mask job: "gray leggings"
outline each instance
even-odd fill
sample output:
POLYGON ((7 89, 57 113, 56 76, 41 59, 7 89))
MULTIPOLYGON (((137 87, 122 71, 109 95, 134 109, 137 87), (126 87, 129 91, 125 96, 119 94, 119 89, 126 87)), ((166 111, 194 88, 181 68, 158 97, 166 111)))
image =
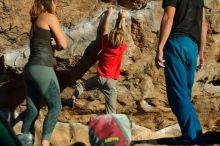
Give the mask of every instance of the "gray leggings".
POLYGON ((60 92, 58 81, 54 71, 52 67, 43 66, 37 65, 32 65, 27 67, 26 67, 24 71, 24 80, 26 91, 27 96, 26 100, 27 104, 27 112, 25 118, 23 122, 22 131, 22 133, 26 133, 31 132, 34 128, 34 124, 39 114, 41 97, 43 97, 45 101, 48 108, 48 112, 46 116, 43 124, 43 128, 42 139, 45 140, 50 140, 52 132, 56 124, 59 113, 60 112, 62 107, 61 103, 60 92))
POLYGON ((84 82, 83 85, 84 86, 86 90, 92 90, 96 88, 100 89, 101 90, 105 97, 105 101, 106 111, 107 114, 116 113, 116 109, 117 91, 116 87, 117 85, 117 80, 106 78, 103 77, 99 75, 97 75, 93 77, 84 82))

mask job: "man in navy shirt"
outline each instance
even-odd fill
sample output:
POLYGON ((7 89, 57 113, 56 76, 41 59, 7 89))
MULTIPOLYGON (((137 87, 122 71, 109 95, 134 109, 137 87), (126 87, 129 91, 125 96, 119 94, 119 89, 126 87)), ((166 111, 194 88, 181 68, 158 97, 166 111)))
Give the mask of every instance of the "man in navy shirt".
POLYGON ((201 69, 204 65, 204 51, 206 42, 207 28, 205 17, 204 4, 204 0, 163 0, 162 6, 164 10, 164 14, 161 23, 160 37, 157 52, 156 64, 160 67, 164 68, 166 83, 167 93, 169 104, 173 112, 176 116, 182 132, 181 144, 195 144, 204 145, 204 141, 202 135, 202 128, 197 116, 194 108, 191 102, 191 96, 192 88, 194 80, 194 75, 196 68, 201 69))

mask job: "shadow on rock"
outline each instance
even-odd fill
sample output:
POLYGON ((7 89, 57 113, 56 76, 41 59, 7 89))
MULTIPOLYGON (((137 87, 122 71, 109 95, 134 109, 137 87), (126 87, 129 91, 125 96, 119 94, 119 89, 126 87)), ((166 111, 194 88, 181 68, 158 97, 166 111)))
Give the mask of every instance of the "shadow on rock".
POLYGON ((71 145, 72 146, 85 146, 87 145, 81 142, 77 142, 71 145))
MULTIPOLYGON (((180 145, 179 140, 180 142, 180 137, 172 137, 168 138, 162 138, 158 139, 146 140, 137 141, 133 141, 132 145, 140 144, 144 144, 159 145, 157 144, 162 145, 180 145)), ((205 139, 206 145, 209 145, 220 144, 220 138, 219 140, 220 134, 220 132, 208 132, 204 134, 203 135, 205 139)))
POLYGON ((1 81, 0 90, 0 107, 3 108, 7 108, 14 109, 24 101, 25 97, 25 91, 23 82, 22 75, 12 74, 11 76, 10 74, 10 79, 7 79, 7 81, 1 81))

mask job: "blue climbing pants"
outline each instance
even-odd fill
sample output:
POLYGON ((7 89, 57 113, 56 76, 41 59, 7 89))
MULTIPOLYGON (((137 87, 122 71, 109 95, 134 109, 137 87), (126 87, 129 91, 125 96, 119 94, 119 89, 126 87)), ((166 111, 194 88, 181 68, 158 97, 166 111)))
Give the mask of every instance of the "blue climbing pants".
POLYGON ((203 145, 204 141, 202 137, 202 128, 197 116, 194 108, 191 102, 191 96, 192 88, 194 80, 194 75, 197 65, 198 47, 197 43, 187 36, 176 36, 178 37, 169 38, 165 46, 164 54, 165 64, 165 71, 166 87, 168 99, 169 104, 173 112, 176 116, 182 132, 181 144, 198 144, 203 145))

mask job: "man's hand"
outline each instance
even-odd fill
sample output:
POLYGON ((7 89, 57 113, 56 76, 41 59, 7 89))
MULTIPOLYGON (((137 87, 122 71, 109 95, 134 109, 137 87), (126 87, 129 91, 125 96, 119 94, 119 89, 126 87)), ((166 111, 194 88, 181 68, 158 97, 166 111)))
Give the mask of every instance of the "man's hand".
POLYGON ((160 67, 165 68, 164 62, 166 61, 164 60, 163 59, 163 51, 158 50, 157 52, 156 59, 156 65, 158 68, 162 68, 160 67))
POLYGON ((198 69, 203 69, 203 68, 205 64, 205 60, 203 51, 202 53, 201 51, 198 55, 197 62, 197 69, 200 70, 198 69))

